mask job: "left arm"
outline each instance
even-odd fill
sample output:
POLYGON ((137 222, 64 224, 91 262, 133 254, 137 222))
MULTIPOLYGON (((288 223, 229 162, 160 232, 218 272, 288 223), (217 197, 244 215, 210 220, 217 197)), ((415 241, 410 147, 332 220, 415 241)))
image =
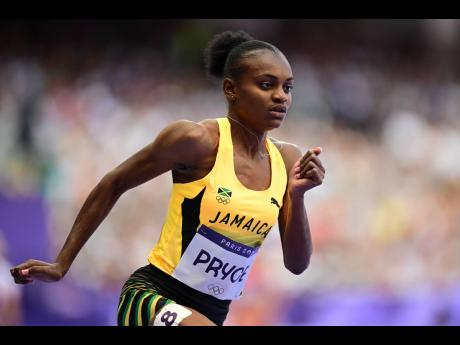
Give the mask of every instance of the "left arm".
POLYGON ((321 184, 324 178, 325 170, 321 162, 317 156, 321 153, 321 148, 310 149, 303 157, 301 152, 297 146, 291 144, 283 143, 283 147, 281 151, 285 164, 288 176, 287 188, 284 197, 283 203, 278 220, 283 252, 284 264, 286 268, 295 274, 300 274, 305 271, 309 264, 312 251, 312 242, 308 219, 304 202, 304 196, 305 192, 321 184))

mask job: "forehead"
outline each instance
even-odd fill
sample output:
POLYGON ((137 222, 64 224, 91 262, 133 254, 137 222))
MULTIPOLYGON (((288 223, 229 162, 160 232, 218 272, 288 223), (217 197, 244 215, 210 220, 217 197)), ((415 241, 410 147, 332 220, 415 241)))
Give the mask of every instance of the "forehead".
POLYGON ((276 53, 266 49, 263 50, 259 50, 254 52, 247 57, 243 59, 242 63, 245 65, 248 78, 249 77, 257 77, 258 75, 262 75, 267 74, 275 76, 279 79, 285 80, 293 77, 291 67, 285 56, 281 53, 276 53))

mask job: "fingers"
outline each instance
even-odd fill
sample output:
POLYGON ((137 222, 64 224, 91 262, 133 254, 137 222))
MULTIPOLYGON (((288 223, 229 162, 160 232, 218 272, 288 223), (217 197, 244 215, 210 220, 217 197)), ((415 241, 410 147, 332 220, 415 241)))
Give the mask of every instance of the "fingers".
POLYGON ((325 170, 321 162, 317 156, 322 152, 322 148, 320 147, 316 147, 316 148, 308 150, 305 154, 300 160, 300 166, 303 167, 310 161, 312 160, 319 166, 324 173, 325 171, 325 170))
POLYGON ((37 260, 29 260, 25 262, 10 269, 10 273, 14 278, 15 283, 20 284, 27 284, 33 282, 33 277, 34 279, 33 273, 38 271, 35 270, 40 267, 45 267, 49 265, 49 263, 37 260))
POLYGON ((306 173, 312 169, 319 169, 321 173, 319 174, 324 177, 326 170, 317 155, 322 152, 322 147, 316 147, 316 148, 308 150, 305 154, 295 165, 295 173, 300 175, 301 178, 305 176, 306 173))
POLYGON ((304 168, 300 170, 298 174, 298 178, 307 178, 312 179, 318 182, 321 182, 324 177, 324 173, 322 169, 312 161, 311 161, 307 164, 306 164, 304 168))
POLYGON ((307 176, 307 174, 313 171, 318 171, 319 176, 324 176, 324 174, 325 174, 323 170, 325 168, 320 168, 315 162, 311 161, 301 166, 296 166, 294 170, 295 173, 297 178, 303 178, 307 176))
POLYGON ((27 284, 32 282, 34 280, 28 276, 28 270, 21 270, 18 268, 13 268, 10 270, 11 274, 14 278, 15 283, 20 284, 27 284))
POLYGON ((23 269, 15 268, 11 270, 11 273, 14 278, 15 282, 19 284, 27 284, 33 282, 33 280, 38 280, 46 282, 51 282, 56 281, 62 278, 60 274, 54 270, 49 266, 39 265, 41 266, 33 266, 27 269, 23 269))
POLYGON ((21 270, 29 268, 33 266, 46 266, 50 264, 48 263, 43 261, 31 259, 23 263, 16 266, 14 267, 21 270))
MULTIPOLYGON (((322 164, 322 163, 319 158, 315 155, 311 155, 300 165, 301 169, 305 169, 311 162, 317 167, 324 173, 325 173, 325 169, 322 164)), ((311 168, 315 166, 311 165, 310 165, 311 168)))
POLYGON ((316 155, 318 155, 322 152, 322 148, 320 147, 315 147, 313 150, 316 155))
POLYGON ((320 184, 321 184, 324 177, 321 173, 319 169, 315 168, 314 168, 305 173, 305 177, 306 177, 320 184))

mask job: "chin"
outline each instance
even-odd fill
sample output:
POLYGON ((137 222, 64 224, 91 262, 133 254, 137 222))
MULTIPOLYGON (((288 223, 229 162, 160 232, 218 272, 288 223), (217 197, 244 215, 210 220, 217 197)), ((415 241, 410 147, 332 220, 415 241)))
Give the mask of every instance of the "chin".
POLYGON ((285 118, 285 116, 281 118, 277 117, 270 117, 268 123, 271 128, 272 126, 275 128, 276 128, 280 127, 283 122, 285 118))
POLYGON ((267 129, 268 131, 281 127, 283 121, 282 121, 276 120, 278 121, 270 121, 267 125, 267 129))

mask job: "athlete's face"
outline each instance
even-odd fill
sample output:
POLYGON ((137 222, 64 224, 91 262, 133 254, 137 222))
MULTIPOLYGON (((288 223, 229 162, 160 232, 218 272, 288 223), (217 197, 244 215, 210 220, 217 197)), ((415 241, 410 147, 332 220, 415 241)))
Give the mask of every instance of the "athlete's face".
POLYGON ((239 80, 234 82, 234 100, 230 102, 231 110, 237 114, 254 128, 261 131, 268 130, 279 127, 287 113, 292 101, 293 76, 290 65, 284 55, 267 50, 259 50, 249 57, 245 58, 243 62, 246 71, 239 80))

